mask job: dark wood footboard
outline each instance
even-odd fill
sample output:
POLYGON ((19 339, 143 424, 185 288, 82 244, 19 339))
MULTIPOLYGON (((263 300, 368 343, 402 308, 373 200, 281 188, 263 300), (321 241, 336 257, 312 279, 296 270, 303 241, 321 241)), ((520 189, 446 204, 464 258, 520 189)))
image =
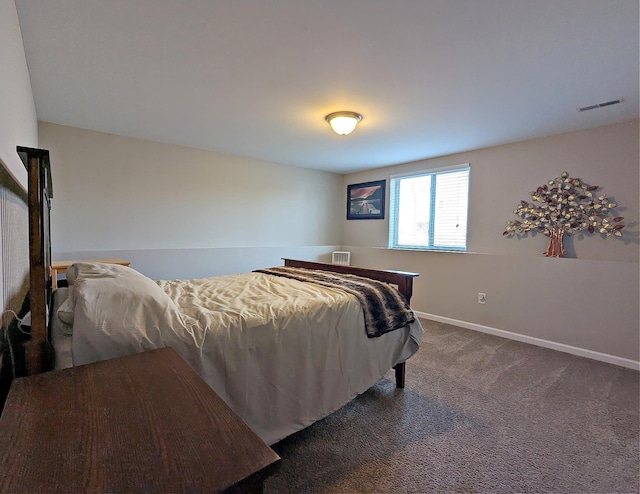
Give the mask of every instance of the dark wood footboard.
MULTIPOLYGON (((389 270, 378 270, 341 265, 337 265, 317 262, 305 261, 283 258, 285 266, 290 267, 312 269, 328 271, 346 274, 352 274, 380 281, 398 286, 398 291, 404 296, 408 303, 410 303, 413 290, 413 278, 418 277, 420 273, 389 270)), ((405 385, 405 362, 394 365, 396 381, 396 386, 403 389, 405 385)))

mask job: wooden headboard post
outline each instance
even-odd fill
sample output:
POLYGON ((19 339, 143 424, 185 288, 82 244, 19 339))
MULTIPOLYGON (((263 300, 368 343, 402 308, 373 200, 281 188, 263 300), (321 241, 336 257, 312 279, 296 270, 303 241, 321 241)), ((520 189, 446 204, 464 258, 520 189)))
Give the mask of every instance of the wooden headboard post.
POLYGON ((43 372, 47 367, 49 353, 48 332, 48 309, 51 299, 52 290, 51 277, 50 213, 52 193, 52 187, 49 154, 47 150, 23 147, 18 146, 17 151, 27 170, 28 176, 28 207, 29 223, 30 267, 29 290, 31 317, 31 340, 25 344, 26 370, 27 374, 33 374, 43 372))

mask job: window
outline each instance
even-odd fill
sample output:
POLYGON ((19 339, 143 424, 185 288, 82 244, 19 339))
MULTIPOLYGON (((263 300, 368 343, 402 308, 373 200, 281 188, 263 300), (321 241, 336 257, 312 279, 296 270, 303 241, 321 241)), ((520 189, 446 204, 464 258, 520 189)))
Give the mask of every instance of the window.
POLYGON ((466 250, 468 199, 469 173, 469 164, 443 170, 413 173, 409 175, 392 176, 390 183, 390 215, 389 248, 429 250, 466 250))

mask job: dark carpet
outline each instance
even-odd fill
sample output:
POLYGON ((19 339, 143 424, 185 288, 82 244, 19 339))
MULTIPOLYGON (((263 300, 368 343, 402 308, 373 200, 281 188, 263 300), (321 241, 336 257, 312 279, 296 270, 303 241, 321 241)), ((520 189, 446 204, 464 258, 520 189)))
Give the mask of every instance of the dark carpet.
POLYGON ((391 372, 364 393, 330 416, 274 445, 276 452, 282 457, 280 468, 265 482, 265 492, 326 493, 368 492, 390 493, 471 492, 506 492, 603 493, 639 491, 639 375, 637 371, 431 321, 422 320, 425 331, 422 348, 407 362, 407 381, 405 390, 396 389, 391 372))

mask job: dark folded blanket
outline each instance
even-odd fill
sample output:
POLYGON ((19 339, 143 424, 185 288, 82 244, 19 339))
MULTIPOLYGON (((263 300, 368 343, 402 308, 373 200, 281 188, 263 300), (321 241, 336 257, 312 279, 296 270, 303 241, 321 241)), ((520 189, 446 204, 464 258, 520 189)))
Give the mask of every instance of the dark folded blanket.
POLYGON ((340 289, 355 296, 361 304, 364 313, 365 327, 368 337, 375 337, 400 328, 415 321, 415 317, 406 300, 394 287, 386 283, 358 276, 311 269, 284 267, 275 267, 254 271, 272 275, 285 277, 305 282, 309 282, 328 287, 340 289))

